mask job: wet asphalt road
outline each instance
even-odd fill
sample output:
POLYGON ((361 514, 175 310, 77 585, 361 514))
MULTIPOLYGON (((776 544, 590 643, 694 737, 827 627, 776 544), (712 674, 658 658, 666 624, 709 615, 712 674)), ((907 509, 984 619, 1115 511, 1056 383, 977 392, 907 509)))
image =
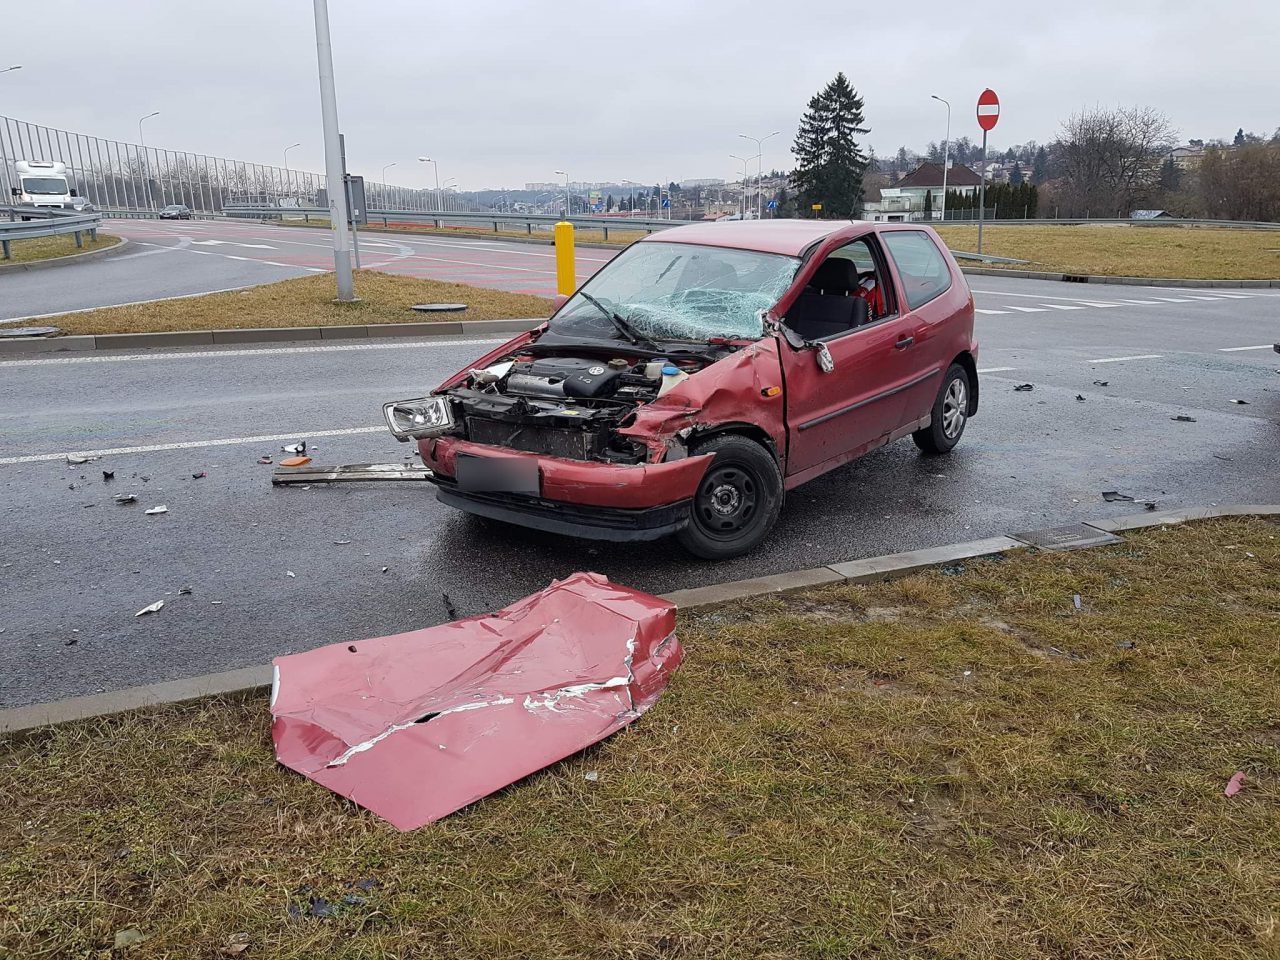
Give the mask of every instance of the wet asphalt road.
POLYGON ((387 343, 43 357, 0 364, 0 705, 10 706, 262 663, 275 654, 426 626, 445 619, 444 592, 465 615, 498 607, 574 570, 593 569, 636 587, 661 591, 1135 511, 1132 504, 1102 502, 1100 491, 1113 489, 1169 507, 1232 502, 1280 502, 1280 359, 1267 345, 1280 338, 1280 298, 1265 292, 1151 290, 973 277, 982 350, 982 408, 952 456, 924 459, 909 441, 898 443, 792 492, 773 536, 756 554, 717 566, 693 560, 669 543, 633 546, 578 542, 481 522, 439 506, 425 483, 273 489, 259 455, 279 456, 280 441, 244 438, 339 430, 363 431, 311 439, 316 462, 401 461, 410 450, 380 428, 379 406, 384 399, 416 395, 488 348, 483 342, 387 343), (189 448, 118 453, 69 468, 63 452, 190 443, 189 448), (138 503, 122 507, 111 500, 118 492, 136 492, 138 503), (164 610, 138 619, 133 613, 161 598, 164 610), (143 510, 161 503, 169 513, 146 517, 143 510))

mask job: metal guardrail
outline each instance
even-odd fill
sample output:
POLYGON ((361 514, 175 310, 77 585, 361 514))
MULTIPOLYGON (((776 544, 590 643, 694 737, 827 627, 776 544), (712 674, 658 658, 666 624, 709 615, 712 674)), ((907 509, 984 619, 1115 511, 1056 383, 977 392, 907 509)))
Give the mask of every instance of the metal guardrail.
POLYGON ((958 259, 969 260, 974 260, 986 263, 1029 264, 1033 262, 1028 260, 987 255, 978 253, 950 250, 953 256, 958 259))
POLYGON ((96 240, 102 217, 98 212, 85 214, 60 209, 20 206, 0 206, 0 218, 7 216, 7 221, 0 219, 0 260, 11 259, 11 242, 15 240, 33 239, 74 234, 77 248, 83 248, 83 234, 88 233, 92 239, 96 240))
MULTIPOLYGON (((369 225, 389 226, 397 223, 429 225, 442 230, 446 225, 492 227, 493 233, 501 233, 503 225, 524 227, 528 235, 533 235, 535 227, 548 228, 566 220, 578 227, 602 230, 606 240, 609 230, 652 232, 686 224, 690 221, 621 217, 570 216, 504 213, 442 212, 418 212, 367 210, 369 225)), ((241 206, 228 206, 223 209, 224 217, 244 219, 329 218, 328 208, 241 206)))

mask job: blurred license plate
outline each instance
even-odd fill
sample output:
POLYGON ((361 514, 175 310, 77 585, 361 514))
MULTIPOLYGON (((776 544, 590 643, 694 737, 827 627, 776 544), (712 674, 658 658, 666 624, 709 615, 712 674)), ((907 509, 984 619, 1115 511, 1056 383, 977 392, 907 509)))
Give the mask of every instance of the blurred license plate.
POLYGON ((510 493, 536 497, 540 495, 540 476, 537 461, 523 458, 491 458, 460 455, 456 459, 456 481, 460 489, 464 491, 510 493))

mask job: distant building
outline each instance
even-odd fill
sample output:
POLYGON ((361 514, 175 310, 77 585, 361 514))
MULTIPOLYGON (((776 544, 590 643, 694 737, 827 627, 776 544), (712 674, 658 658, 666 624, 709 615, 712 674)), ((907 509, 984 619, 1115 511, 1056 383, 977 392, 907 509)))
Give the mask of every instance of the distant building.
POLYGON ((1150 220, 1167 219, 1174 218, 1172 214, 1165 210, 1133 210, 1130 214, 1130 219, 1135 220, 1150 220))
POLYGON ((1198 168, 1203 158, 1204 150, 1202 141, 1199 145, 1191 144, 1174 148, 1170 154, 1176 166, 1182 170, 1188 170, 1198 168))
MULTIPOLYGON (((867 191, 864 201, 864 219, 890 222, 922 219, 927 193, 932 195, 930 206, 934 218, 941 218, 943 195, 943 169, 941 165, 925 162, 900 179, 896 186, 867 191)), ((946 172, 946 190, 963 195, 975 194, 982 182, 979 175, 966 166, 951 165, 946 172)))

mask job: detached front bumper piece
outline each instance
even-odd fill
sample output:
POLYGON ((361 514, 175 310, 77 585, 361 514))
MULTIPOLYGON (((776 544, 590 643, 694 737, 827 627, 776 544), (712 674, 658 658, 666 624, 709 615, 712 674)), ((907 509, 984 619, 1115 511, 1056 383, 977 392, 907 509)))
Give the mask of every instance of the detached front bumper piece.
POLYGON ((499 612, 398 635, 335 645, 276 659, 271 705, 277 761, 377 814, 402 831, 424 826, 599 741, 634 721, 657 701, 684 655, 675 633, 675 607, 663 599, 613 584, 598 574, 577 573, 499 612))
POLYGON ((422 441, 419 446, 424 461, 432 470, 440 502, 457 509, 546 532, 599 540, 630 541, 654 540, 676 532, 688 522, 690 503, 711 458, 704 456, 657 464, 620 465, 572 460, 506 450, 458 440, 422 441))

